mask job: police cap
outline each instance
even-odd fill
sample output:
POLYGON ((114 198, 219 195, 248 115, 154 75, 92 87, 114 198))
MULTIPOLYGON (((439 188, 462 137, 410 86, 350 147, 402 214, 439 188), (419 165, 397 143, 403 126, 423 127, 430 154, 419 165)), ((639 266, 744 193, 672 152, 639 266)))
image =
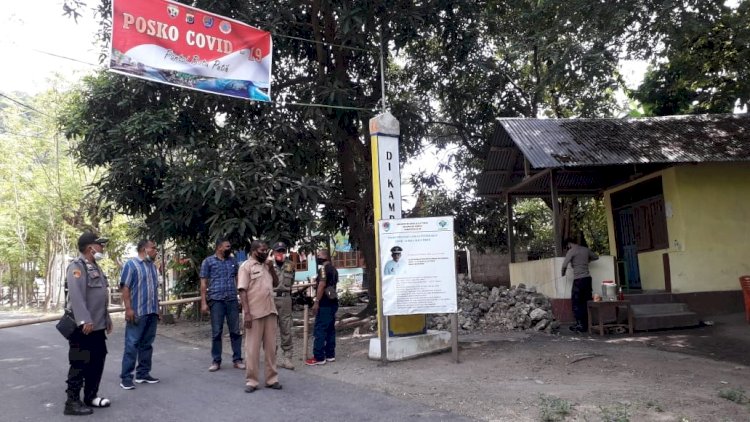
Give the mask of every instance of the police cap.
POLYGON ((283 242, 276 242, 273 246, 272 250, 275 251, 286 251, 287 249, 287 245, 283 242))
POLYGON ((108 242, 108 238, 99 237, 91 232, 87 231, 80 236, 78 240, 78 247, 81 252, 89 245, 94 244, 104 245, 108 242))
POLYGON ((395 253, 399 253, 399 255, 402 251, 402 248, 399 246, 395 246, 390 249, 390 250, 392 254, 395 253))

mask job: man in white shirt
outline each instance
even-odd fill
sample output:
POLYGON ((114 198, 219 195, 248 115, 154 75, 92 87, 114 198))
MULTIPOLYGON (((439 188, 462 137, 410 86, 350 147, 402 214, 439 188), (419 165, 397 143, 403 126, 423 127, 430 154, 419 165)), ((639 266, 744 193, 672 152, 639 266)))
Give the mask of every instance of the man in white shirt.
POLYGON ((384 269, 384 275, 398 275, 401 271, 404 265, 400 260, 402 251, 402 248, 399 246, 395 246, 390 249, 392 259, 387 262, 384 269))

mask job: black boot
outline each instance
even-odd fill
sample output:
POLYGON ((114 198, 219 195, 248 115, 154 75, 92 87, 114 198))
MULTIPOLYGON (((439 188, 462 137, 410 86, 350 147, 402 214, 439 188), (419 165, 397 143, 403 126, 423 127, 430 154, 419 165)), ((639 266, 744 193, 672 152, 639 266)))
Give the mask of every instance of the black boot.
POLYGON ((64 414, 67 415, 74 415, 78 416, 83 415, 89 415, 93 413, 93 409, 87 407, 80 401, 66 401, 65 405, 64 414))

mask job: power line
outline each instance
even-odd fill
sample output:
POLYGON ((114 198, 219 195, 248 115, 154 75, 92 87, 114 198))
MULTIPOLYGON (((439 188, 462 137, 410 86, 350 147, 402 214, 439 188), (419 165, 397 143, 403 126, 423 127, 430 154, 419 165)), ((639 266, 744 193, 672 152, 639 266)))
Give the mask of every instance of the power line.
POLYGON ((40 111, 33 107, 13 98, 5 94, 1 93, 0 92, 0 96, 1 96, 21 106, 36 112, 43 115, 47 117, 53 117, 41 111, 40 111))
POLYGON ((41 133, 33 134, 24 134, 12 131, 6 130, 0 130, 0 135, 7 134, 25 138, 43 140, 47 140, 48 138, 43 137, 42 138, 41 133))
POLYGON ((77 59, 45 51, 36 49, 30 49, 33 51, 43 54, 63 59, 67 60, 84 64, 95 67, 99 67, 99 65, 87 62, 77 59))

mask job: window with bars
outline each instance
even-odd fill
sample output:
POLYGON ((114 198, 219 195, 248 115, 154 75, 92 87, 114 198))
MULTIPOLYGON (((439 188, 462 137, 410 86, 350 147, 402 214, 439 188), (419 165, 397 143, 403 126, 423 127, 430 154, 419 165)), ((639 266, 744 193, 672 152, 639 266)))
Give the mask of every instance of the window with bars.
POLYGON ((294 263, 296 271, 305 272, 308 270, 308 261, 305 256, 300 254, 296 252, 290 252, 290 260, 294 263))
POLYGON ((332 258, 333 265, 337 268, 364 268, 364 258, 360 251, 342 252, 337 251, 332 258))

